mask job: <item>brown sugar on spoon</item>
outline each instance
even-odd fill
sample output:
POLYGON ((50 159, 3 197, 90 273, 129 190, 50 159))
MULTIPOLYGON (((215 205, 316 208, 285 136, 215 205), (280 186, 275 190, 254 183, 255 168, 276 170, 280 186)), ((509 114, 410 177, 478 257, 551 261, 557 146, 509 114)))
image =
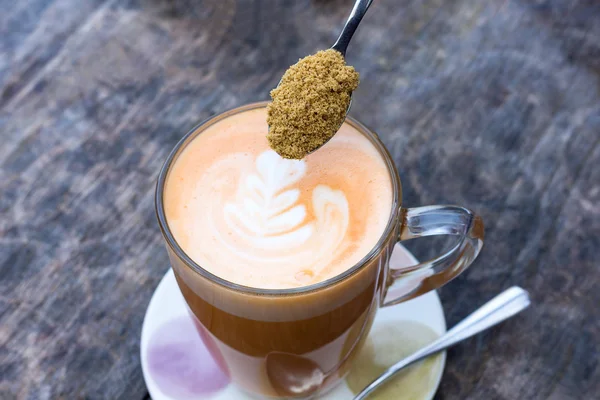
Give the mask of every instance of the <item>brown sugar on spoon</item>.
POLYGON ((272 102, 268 106, 267 122, 269 126, 267 137, 270 147, 283 157, 290 159, 301 159, 327 142, 337 131, 345 119, 352 93, 359 85, 359 75, 353 67, 346 65, 343 55, 336 50, 328 49, 301 59, 285 72, 278 87, 271 91, 272 102))

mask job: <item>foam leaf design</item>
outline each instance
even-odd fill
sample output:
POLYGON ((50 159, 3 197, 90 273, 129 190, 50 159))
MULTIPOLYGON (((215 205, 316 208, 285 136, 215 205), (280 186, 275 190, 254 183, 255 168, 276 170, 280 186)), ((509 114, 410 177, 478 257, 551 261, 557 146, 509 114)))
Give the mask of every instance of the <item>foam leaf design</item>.
MULTIPOLYGON (((346 239, 350 220, 349 204, 343 191, 321 184, 315 186, 305 204, 301 202, 301 193, 298 183, 307 174, 305 161, 289 160, 283 159, 273 151, 269 150, 262 153, 254 160, 250 160, 244 167, 245 174, 240 177, 233 198, 223 196, 223 225, 213 222, 211 226, 221 228, 210 231, 225 247, 230 254, 235 254, 242 265, 252 262, 271 273, 278 273, 280 266, 294 266, 298 270, 308 269, 316 277, 347 249, 346 239)), ((296 284, 296 275, 282 277, 296 284)))
POLYGON ((226 222, 231 230, 260 247, 295 245, 301 244, 309 238, 313 230, 311 225, 301 226, 306 218, 306 209, 304 205, 296 204, 300 196, 300 190, 296 188, 289 188, 304 176, 306 168, 304 161, 283 159, 273 151, 269 150, 260 154, 255 163, 256 172, 247 176, 242 180, 236 195, 236 201, 227 203, 224 208, 226 222))

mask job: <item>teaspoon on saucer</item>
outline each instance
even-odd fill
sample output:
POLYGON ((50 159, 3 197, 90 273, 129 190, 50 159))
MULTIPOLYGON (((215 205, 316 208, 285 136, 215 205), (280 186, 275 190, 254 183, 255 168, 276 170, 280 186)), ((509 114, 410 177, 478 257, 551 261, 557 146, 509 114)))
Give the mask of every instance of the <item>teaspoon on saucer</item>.
POLYGON ((519 287, 515 286, 506 290, 489 301, 432 343, 392 366, 355 396, 353 400, 361 400, 366 398, 391 377, 401 370, 410 365, 427 357, 442 351, 511 317, 519 313, 530 305, 530 300, 527 291, 519 287))
MULTIPOLYGON (((353 400, 363 400, 398 372, 414 363, 444 350, 517 314, 529 306, 530 302, 528 293, 524 289, 514 286, 504 291, 478 309, 433 342, 392 366, 355 396, 353 400)), ((310 396, 319 390, 329 373, 324 373, 314 361, 297 355, 285 353, 272 353, 267 356, 267 372, 271 382, 278 394, 291 397, 310 396)))

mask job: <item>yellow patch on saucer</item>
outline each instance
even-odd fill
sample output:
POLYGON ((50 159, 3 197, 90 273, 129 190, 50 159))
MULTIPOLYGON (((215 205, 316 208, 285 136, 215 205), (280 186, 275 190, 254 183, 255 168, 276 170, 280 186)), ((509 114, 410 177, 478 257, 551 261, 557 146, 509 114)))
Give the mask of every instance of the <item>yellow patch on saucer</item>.
MULTIPOLYGON (((364 346, 354 361, 351 369, 346 379, 347 384, 354 394, 358 394, 361 390, 380 375, 392 365, 435 340, 438 336, 432 329, 423 324, 412 321, 402 321, 404 322, 384 323, 375 327, 370 333, 364 346)), ((394 376, 385 384, 376 390, 369 398, 375 400, 421 400, 429 397, 432 389, 436 384, 442 360, 441 355, 436 355, 406 368, 394 376)))

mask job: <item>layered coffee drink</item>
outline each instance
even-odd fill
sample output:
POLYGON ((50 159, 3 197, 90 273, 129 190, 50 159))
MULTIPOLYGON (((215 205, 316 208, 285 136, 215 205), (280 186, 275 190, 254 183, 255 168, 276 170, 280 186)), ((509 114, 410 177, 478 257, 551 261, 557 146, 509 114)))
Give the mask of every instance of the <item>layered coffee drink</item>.
POLYGON ((343 272, 357 263, 375 246, 387 226, 392 206, 392 186, 387 166, 370 140, 349 124, 345 124, 326 146, 301 160, 284 159, 270 149, 265 135, 267 131, 266 109, 260 108, 233 115, 210 126, 185 147, 172 166, 165 188, 164 199, 166 218, 175 239, 188 256, 204 269, 230 282, 255 288, 282 289, 301 287, 324 281, 343 272))
POLYGON ((394 217, 398 210, 399 181, 382 154, 382 145, 349 119, 330 142, 316 152, 300 160, 283 159, 268 147, 265 104, 232 111, 199 127, 186 138, 168 164, 164 186, 159 187, 159 209, 164 209, 170 244, 168 250, 177 281, 203 341, 222 370, 242 389, 260 397, 287 398, 307 398, 323 392, 342 380, 369 331, 386 283, 386 267, 398 234, 394 217))
POLYGON ((176 147, 167 160, 159 176, 156 195, 157 215, 176 280, 200 335, 215 362, 235 385, 256 397, 305 399, 318 397, 344 379, 367 337, 378 309, 399 303, 440 287, 466 269, 478 254, 483 243, 483 223, 480 217, 464 207, 452 206, 401 208, 401 183, 392 160, 377 136, 352 118, 347 118, 335 136, 320 149, 300 160, 283 159, 268 147, 266 103, 248 105, 219 115, 191 131, 176 147), (457 235, 460 242, 450 251, 417 265, 390 264, 391 254, 398 241, 439 234, 457 235))

